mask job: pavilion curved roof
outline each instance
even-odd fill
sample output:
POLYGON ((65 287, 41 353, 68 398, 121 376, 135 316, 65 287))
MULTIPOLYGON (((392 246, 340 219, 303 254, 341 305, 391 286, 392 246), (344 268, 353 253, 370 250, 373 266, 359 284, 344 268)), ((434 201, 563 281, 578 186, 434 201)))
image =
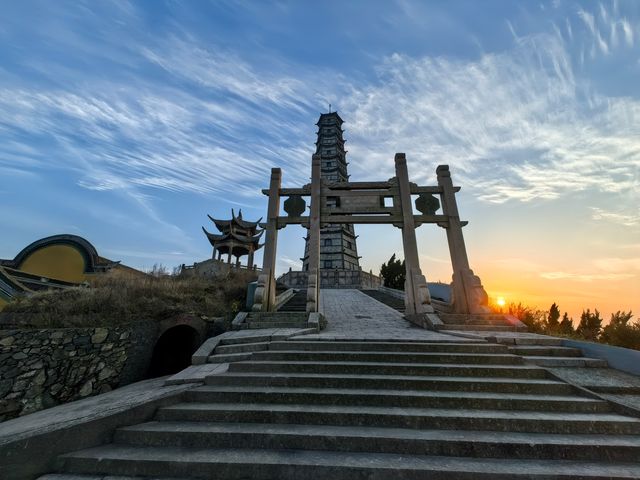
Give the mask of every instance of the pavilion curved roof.
POLYGON ((253 244, 255 251, 263 245, 259 245, 259 241, 265 231, 263 230, 252 236, 246 236, 230 231, 220 234, 215 234, 208 232, 203 226, 202 229, 212 246, 218 248, 221 244, 233 242, 239 244, 248 245, 253 244))
POLYGON ((209 215, 207 215, 220 231, 223 232, 228 229, 235 224, 243 229, 252 230, 257 230, 259 222, 262 220, 262 216, 258 221, 252 222, 243 220, 242 216, 242 212, 240 209, 237 217, 233 209, 232 210, 232 218, 228 220, 215 219, 209 215))

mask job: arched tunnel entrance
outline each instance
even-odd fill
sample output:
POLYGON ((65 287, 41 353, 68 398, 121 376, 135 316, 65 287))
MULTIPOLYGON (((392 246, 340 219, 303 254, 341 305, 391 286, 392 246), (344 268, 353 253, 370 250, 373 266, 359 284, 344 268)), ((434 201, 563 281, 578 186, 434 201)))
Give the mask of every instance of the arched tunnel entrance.
POLYGON ((196 329, 188 325, 181 324, 167 329, 158 339, 155 345, 146 378, 152 378, 161 376, 174 374, 191 365, 191 357, 200 344, 200 334, 196 329))

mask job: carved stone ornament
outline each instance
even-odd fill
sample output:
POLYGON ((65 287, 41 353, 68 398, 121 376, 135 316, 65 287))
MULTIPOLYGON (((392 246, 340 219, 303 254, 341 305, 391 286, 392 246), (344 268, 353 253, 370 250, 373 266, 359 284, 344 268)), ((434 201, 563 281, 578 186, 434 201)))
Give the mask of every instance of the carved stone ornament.
POLYGON ((423 194, 425 193, 419 195, 415 202, 416 209, 425 215, 434 215, 440 208, 440 201, 435 197, 431 194, 423 194))
POLYGON ((298 195, 290 195, 284 202, 283 206, 285 211, 289 217, 299 217, 305 212, 306 208, 306 203, 302 196, 298 195))

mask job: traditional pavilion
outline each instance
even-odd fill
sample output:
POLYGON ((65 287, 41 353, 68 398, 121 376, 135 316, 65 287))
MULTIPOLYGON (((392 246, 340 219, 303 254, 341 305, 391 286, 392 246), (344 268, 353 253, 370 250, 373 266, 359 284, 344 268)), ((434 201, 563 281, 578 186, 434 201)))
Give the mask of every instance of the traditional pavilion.
POLYGON ((259 223, 262 219, 255 222, 243 221, 241 209, 236 217, 233 208, 231 220, 219 220, 207 215, 212 222, 214 223, 220 234, 212 234, 202 227, 204 232, 213 248, 212 259, 221 261, 223 255, 227 255, 227 263, 231 264, 231 257, 235 255, 236 259, 235 265, 240 266, 240 257, 248 254, 247 267, 253 270, 254 266, 254 253, 263 246, 259 241, 264 231, 258 227, 259 223))

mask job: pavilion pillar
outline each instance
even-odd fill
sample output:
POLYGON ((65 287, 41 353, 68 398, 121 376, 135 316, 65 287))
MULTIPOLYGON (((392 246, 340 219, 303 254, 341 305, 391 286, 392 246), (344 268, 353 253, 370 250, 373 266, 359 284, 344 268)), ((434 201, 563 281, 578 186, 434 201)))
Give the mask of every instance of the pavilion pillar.
POLYGON ((217 251, 214 245, 212 255, 212 259, 214 260, 216 259, 216 255, 217 251))
POLYGON ((436 169, 438 184, 442 189, 442 204, 443 214, 448 217, 446 231, 453 272, 452 279, 452 302, 455 313, 471 314, 480 313, 489 313, 488 302, 488 297, 479 277, 475 275, 470 268, 462 230, 463 224, 460 220, 455 193, 448 165, 439 165, 436 169))
POLYGON ((319 270, 320 254, 320 218, 321 210, 320 206, 321 200, 321 156, 315 153, 312 157, 311 196, 311 202, 310 206, 308 243, 309 247, 309 262, 307 296, 306 311, 312 313, 319 311, 320 291, 319 270))
POLYGON ((411 316, 434 312, 433 308, 430 304, 430 295, 425 278, 422 274, 420 267, 415 232, 415 227, 406 159, 405 153, 396 153, 395 160, 396 177, 398 182, 400 200, 403 219, 402 228, 402 236, 406 269, 405 290, 405 299, 406 315, 411 316))
POLYGON ((253 269, 254 255, 254 251, 252 250, 250 250, 248 255, 247 266, 248 269, 253 269))
POLYGON ((280 208, 281 169, 277 168, 273 168, 271 172, 266 229, 262 271, 258 278, 253 307, 253 311, 273 311, 275 307, 275 270, 277 243, 277 218, 279 214, 280 208))
POLYGON ((222 253, 219 249, 218 252, 218 256, 217 256, 218 261, 221 261, 222 253))

